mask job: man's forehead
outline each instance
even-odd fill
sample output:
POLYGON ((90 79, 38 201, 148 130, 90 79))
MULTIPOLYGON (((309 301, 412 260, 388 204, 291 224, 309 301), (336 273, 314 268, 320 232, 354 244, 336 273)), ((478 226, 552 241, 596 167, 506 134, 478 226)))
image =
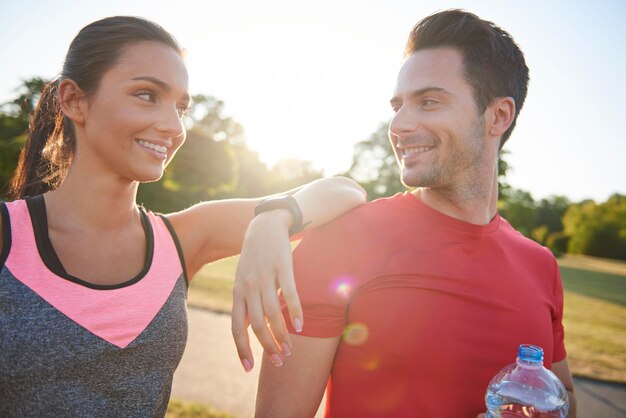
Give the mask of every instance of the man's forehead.
POLYGON ((435 48, 420 50, 407 57, 400 70, 398 75, 395 93, 415 91, 430 87, 434 87, 447 89, 460 82, 465 82, 462 71, 463 65, 462 55, 456 49, 449 47, 435 48))

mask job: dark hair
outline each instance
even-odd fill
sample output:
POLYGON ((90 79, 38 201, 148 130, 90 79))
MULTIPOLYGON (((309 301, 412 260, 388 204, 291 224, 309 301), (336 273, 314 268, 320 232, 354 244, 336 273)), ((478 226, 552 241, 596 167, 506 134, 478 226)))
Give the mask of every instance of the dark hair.
POLYGON ((73 80, 88 97, 96 91, 105 72, 115 65, 124 48, 133 43, 145 41, 156 41, 172 47, 182 56, 182 49, 172 35, 157 24, 141 18, 125 16, 115 16, 96 21, 83 28, 70 44, 60 76, 45 86, 30 124, 28 138, 20 154, 18 165, 12 179, 9 193, 12 198, 37 195, 56 188, 64 180, 74 155, 76 140, 73 123, 62 114, 57 92, 60 81, 67 79, 73 80))
POLYGON ((526 98, 529 73, 522 51, 508 33, 491 22, 483 20, 471 13, 462 10, 454 9, 436 13, 423 19, 415 25, 409 36, 405 49, 405 57, 420 50, 439 47, 452 47, 458 50, 463 56, 465 78, 472 88, 480 114, 498 97, 512 97, 515 103, 515 114, 512 124, 502 136, 500 147, 506 142, 515 126, 516 120, 526 98))

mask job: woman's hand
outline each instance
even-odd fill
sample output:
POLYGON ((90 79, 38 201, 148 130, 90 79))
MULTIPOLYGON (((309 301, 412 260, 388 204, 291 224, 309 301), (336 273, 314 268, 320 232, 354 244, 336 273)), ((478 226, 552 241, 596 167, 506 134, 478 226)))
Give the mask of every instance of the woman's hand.
MULTIPOLYGON (((289 336, 282 314, 277 289, 280 288, 288 309, 293 327, 299 332, 303 326, 303 316, 300 301, 296 290, 288 231, 294 220, 288 209, 276 209, 259 214, 249 224, 241 248, 241 256, 235 278, 232 318, 232 332, 243 367, 247 371, 251 370, 254 364, 247 328, 250 324, 265 351, 275 365, 280 366, 283 362, 283 356, 290 354, 292 348, 289 336)), ((317 180, 287 193, 295 198, 305 223, 312 227, 320 226, 364 202, 367 194, 357 183, 347 178, 335 177, 317 180)))
POLYGON ((303 318, 300 302, 297 294, 293 272, 292 255, 288 231, 292 221, 290 212, 282 208, 260 214, 251 221, 245 236, 235 278, 232 317, 232 332, 242 365, 246 371, 250 371, 254 364, 247 328, 250 325, 271 361, 277 366, 283 365, 283 356, 291 354, 291 342, 282 314, 277 288, 280 288, 289 310, 291 321, 297 331, 302 330, 303 318))

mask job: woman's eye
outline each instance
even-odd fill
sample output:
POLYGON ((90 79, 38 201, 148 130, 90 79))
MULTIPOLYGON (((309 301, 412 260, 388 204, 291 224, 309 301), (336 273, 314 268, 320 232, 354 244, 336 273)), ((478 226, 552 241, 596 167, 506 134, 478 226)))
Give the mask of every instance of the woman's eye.
POLYGON ((135 94, 135 95, 141 99, 150 102, 155 102, 156 98, 156 94, 154 92, 148 91, 140 91, 135 94))

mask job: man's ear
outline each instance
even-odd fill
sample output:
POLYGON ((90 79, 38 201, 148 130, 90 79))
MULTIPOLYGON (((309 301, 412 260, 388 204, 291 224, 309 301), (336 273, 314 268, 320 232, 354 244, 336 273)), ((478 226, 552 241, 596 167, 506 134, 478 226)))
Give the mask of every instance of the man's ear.
POLYGON ((491 106, 489 106, 488 110, 491 114, 491 123, 489 127, 489 135, 496 137, 501 137, 512 124, 515 116, 515 103, 512 97, 500 97, 495 99, 491 106))
POLYGON ((57 90, 61 109, 64 115, 74 122, 76 123, 80 123, 84 122, 86 109, 86 105, 85 94, 73 80, 65 79, 60 82, 57 90))

